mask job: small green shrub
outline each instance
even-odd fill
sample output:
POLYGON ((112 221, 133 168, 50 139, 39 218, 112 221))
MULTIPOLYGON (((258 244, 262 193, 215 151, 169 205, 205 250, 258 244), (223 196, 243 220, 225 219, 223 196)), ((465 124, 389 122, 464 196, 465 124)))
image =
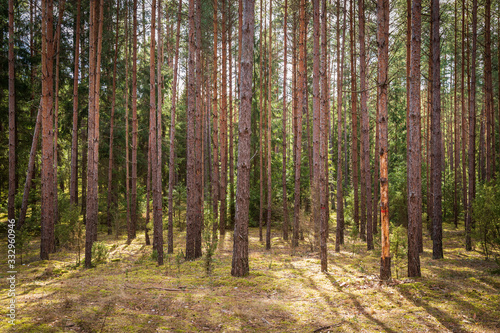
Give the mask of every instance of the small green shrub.
POLYGON ((92 256, 94 263, 94 264, 101 263, 105 263, 107 260, 109 253, 109 251, 106 245, 102 242, 94 242, 92 246, 92 256))

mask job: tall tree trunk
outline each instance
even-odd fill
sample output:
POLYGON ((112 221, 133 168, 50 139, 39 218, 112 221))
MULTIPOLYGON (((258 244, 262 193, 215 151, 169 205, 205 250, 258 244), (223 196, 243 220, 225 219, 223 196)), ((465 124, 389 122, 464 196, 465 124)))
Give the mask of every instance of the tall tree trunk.
POLYGON ((433 49, 432 60, 433 64, 432 69, 432 102, 431 125, 431 155, 432 197, 433 198, 432 207, 433 237, 433 259, 439 259, 443 257, 442 240, 442 190, 441 186, 442 176, 442 164, 441 166, 442 154, 441 122, 440 71, 440 42, 439 29, 440 25, 439 12, 439 0, 432 0, 431 9, 431 19, 433 23, 431 31, 431 48, 433 49))
POLYGON ((473 219, 472 216, 472 203, 475 197, 475 136, 476 114, 476 63, 477 41, 477 6, 478 8, 477 0, 473 0, 472 21, 472 44, 471 69, 471 76, 470 80, 471 84, 469 103, 469 130, 468 165, 469 184, 468 193, 468 201, 466 222, 466 251, 472 251, 472 243, 471 236, 473 219))
POLYGON ((421 0, 412 0, 411 11, 411 35, 410 58, 409 95, 408 140, 408 160, 407 164, 408 190, 408 277, 421 277, 419 251, 419 234, 421 226, 422 213, 421 184, 421 138, 420 123, 421 119, 420 88, 420 81, 421 73, 420 69, 421 53, 421 0))
MULTIPOLYGON (((128 23, 129 17, 128 15, 129 11, 128 5, 125 5, 125 16, 125 87, 124 91, 125 107, 125 164, 126 176, 125 183, 126 191, 125 195, 126 203, 126 224, 128 229, 131 223, 130 204, 130 192, 129 155, 129 149, 130 151, 129 142, 129 37, 128 33, 129 27, 128 23)), ((118 237, 118 227, 115 231, 118 237)))
POLYGON ((226 28, 227 14, 226 1, 222 0, 222 78, 221 83, 222 95, 221 106, 220 129, 220 152, 221 158, 220 181, 220 211, 219 230, 221 235, 225 235, 227 207, 226 195, 227 185, 227 134, 227 26, 226 28))
POLYGON ((15 67, 14 44, 14 0, 9 0, 8 4, 9 34, 8 59, 9 77, 8 81, 9 97, 9 181, 8 204, 8 217, 9 221, 15 219, 15 213, 16 171, 16 118, 15 83, 15 67))
POLYGON ((186 259, 191 260, 195 259, 201 254, 198 248, 198 233, 201 229, 199 198, 200 196, 198 185, 199 180, 196 173, 196 163, 198 162, 196 145, 196 116, 197 112, 196 73, 197 29, 195 0, 189 0, 189 45, 187 85, 188 92, 187 119, 187 198, 188 206, 186 216, 187 227, 186 240, 186 259))
POLYGON ((213 129, 212 134, 213 153, 212 178, 212 211, 214 215, 213 221, 214 221, 212 233, 213 233, 213 239, 217 239, 218 221, 218 212, 219 190, 219 164, 218 133, 218 91, 217 87, 218 77, 217 75, 218 71, 218 66, 217 62, 218 58, 217 53, 218 48, 217 27, 217 8, 218 0, 214 0, 213 3, 214 10, 213 19, 214 30, 213 57, 213 77, 212 116, 213 129))
POLYGON ((458 85, 457 72, 458 74, 457 66, 458 62, 457 60, 458 56, 457 49, 457 3, 455 0, 454 9, 454 73, 454 107, 453 111, 454 117, 454 140, 455 144, 454 155, 454 193, 453 206, 454 222, 455 228, 458 228, 458 201, 459 167, 459 161, 460 155, 459 151, 460 147, 460 143, 458 133, 458 102, 457 93, 458 85))
MULTIPOLYGON (((359 26, 360 50, 360 79, 361 101, 361 121, 362 147, 363 151, 361 157, 363 166, 362 175, 364 181, 365 190, 364 197, 362 193, 362 200, 365 200, 364 208, 361 209, 362 221, 364 215, 366 222, 366 232, 367 250, 373 250, 373 232, 371 213, 369 213, 371 208, 371 188, 370 155, 369 125, 368 102, 368 94, 367 77, 368 79, 365 40, 365 25, 364 4, 364 0, 359 0, 359 15, 360 19, 359 26)), ((362 224, 362 238, 363 236, 363 222, 362 224)), ((385 85, 385 80, 383 82, 385 85)))
POLYGON ((388 133, 387 128, 388 114, 387 110, 388 90, 388 65, 389 31, 389 0, 377 0, 377 26, 378 54, 378 82, 377 87, 379 116, 380 144, 380 179, 381 201, 381 222, 382 246, 380 276, 381 280, 389 280, 391 276, 390 260, 389 225, 388 179, 388 133))
POLYGON ((297 92, 298 108, 295 117, 296 130, 295 131, 294 163, 295 171, 294 180, 295 184, 294 197, 294 226, 292 244, 293 248, 298 246, 300 226, 300 218, 301 186, 300 188, 301 170, 302 128, 302 115, 307 111, 306 80, 306 57, 306 25, 305 0, 301 0, 299 10, 299 50, 298 69, 297 92))
POLYGON ((266 249, 271 250, 271 222, 272 200, 272 175, 271 152, 272 119, 272 48, 272 0, 270 2, 268 34, 269 38, 268 44, 268 87, 267 91, 268 96, 267 128, 267 208, 266 231, 266 249))
POLYGON ((138 138, 138 129, 137 106, 137 33, 138 35, 137 28, 138 23, 137 20, 137 0, 133 0, 133 41, 132 64, 132 155, 131 178, 131 219, 128 228, 128 235, 127 242, 129 243, 136 238, 136 232, 138 216, 137 207, 137 160, 138 138))
POLYGON ((70 203, 73 205, 77 205, 78 195, 77 162, 78 158, 78 83, 79 75, 80 33, 81 7, 81 1, 77 0, 77 12, 75 32, 74 66, 73 79, 73 116, 72 135, 71 158, 71 168, 70 191, 70 203))
POLYGON ((86 230, 85 253, 85 265, 87 268, 91 267, 92 244, 97 238, 98 210, 98 153, 99 131, 99 101, 100 79, 100 67, 102 40, 103 2, 95 0, 91 2, 90 22, 89 73, 89 101, 88 124, 88 149, 87 190, 86 205, 87 213, 86 230))
POLYGON ((311 185, 312 217, 314 224, 315 247, 319 249, 320 241, 320 195, 319 191, 320 165, 320 128, 321 120, 320 97, 320 24, 320 5, 319 0, 312 0, 313 10, 313 133, 312 156, 313 170, 312 168, 313 177, 313 181, 311 185))
MULTIPOLYGON (((341 38, 340 35, 340 7, 340 0, 338 0, 337 3, 337 69, 338 73, 337 80, 337 138, 338 136, 337 146, 337 223, 335 251, 340 253, 340 247, 344 232, 344 226, 343 183, 342 166, 343 160, 342 153, 343 149, 342 144, 342 125, 344 121, 342 118, 342 107, 343 103, 342 99, 343 77, 343 63, 344 41, 341 50, 340 43, 341 38)), ((344 26, 342 40, 343 42, 345 35, 345 28, 344 26)))
POLYGON ((254 0, 244 0, 243 5, 242 36, 241 77, 240 94, 238 166, 235 225, 233 239, 234 240, 233 251, 231 275, 240 277, 248 275, 249 271, 248 258, 248 219, 250 192, 250 170, 251 128, 252 90, 253 60, 254 30, 254 0))
POLYGON ((485 104, 486 126, 485 130, 486 140, 486 181, 491 181, 493 170, 492 166, 493 162, 493 151, 494 149, 492 144, 494 141, 492 137, 493 135, 494 124, 493 119, 493 98, 492 75, 491 37, 491 0, 486 0, 485 5, 485 53, 484 57, 485 67, 484 66, 485 74, 485 104))
MULTIPOLYGON (((163 63, 163 38, 162 33, 163 29, 161 20, 162 16, 162 2, 159 0, 157 13, 158 17, 158 29, 157 78, 158 100, 156 112, 157 112, 156 119, 157 123, 156 128, 156 159, 151 162, 156 164, 156 178, 152 180, 153 182, 153 201, 154 235, 154 241, 158 255, 157 261, 159 265, 163 265, 163 226, 162 215, 163 207, 162 203, 163 199, 162 190, 162 144, 163 140, 162 133, 162 107, 163 103, 162 84, 162 76, 161 71, 163 63)), ((156 0, 153 0, 152 11, 152 25, 154 25, 155 10, 156 0)), ((152 45, 150 59, 154 61, 154 48, 152 45)), ((154 27, 152 27, 151 44, 154 44, 154 27)), ((149 73, 153 75, 152 86, 154 88, 154 70, 149 73)))
POLYGON ((41 225, 40 259, 44 260, 48 260, 54 246, 54 166, 53 161, 54 157, 53 140, 53 60, 54 53, 53 26, 53 0, 42 0, 42 103, 42 153, 45 158, 42 159, 42 184, 41 225))
POLYGON ((168 252, 169 254, 173 253, 173 209, 174 211, 173 202, 173 190, 175 178, 175 131, 176 109, 177 90, 178 68, 179 52, 180 28, 182 4, 182 0, 179 0, 177 16, 176 41, 173 79, 171 101, 170 145, 169 160, 169 177, 168 200, 168 252))
MULTIPOLYGON (((151 168, 151 173, 148 172, 148 177, 147 182, 151 184, 153 189, 153 209, 154 219, 153 223, 154 227, 153 245, 153 249, 157 251, 158 258, 158 262, 162 261, 163 253, 159 253, 157 241, 159 235, 157 235, 158 230, 156 209, 158 208, 158 196, 161 192, 158 193, 157 182, 157 155, 158 151, 157 147, 159 138, 157 138, 157 127, 156 96, 155 92, 156 86, 155 74, 156 24, 156 0, 153 0, 151 10, 150 44, 149 61, 149 93, 150 97, 149 104, 149 138, 148 161, 148 169, 151 168)), ((149 200, 147 200, 147 208, 149 211, 149 200)))
POLYGON ((326 0, 323 0, 321 11, 321 64, 320 73, 321 85, 320 100, 321 104, 320 115, 320 166, 319 170, 320 174, 319 180, 320 230, 320 249, 321 271, 326 273, 328 269, 327 242, 328 238, 328 232, 329 212, 328 208, 329 204, 327 188, 328 188, 328 144, 329 110, 327 100, 329 99, 328 80, 327 73, 328 69, 327 60, 327 25, 326 0))
POLYGON ((283 202, 283 213, 284 217, 283 222, 283 239, 288 241, 289 218, 288 207, 287 178, 287 170, 286 166, 287 160, 287 59, 287 43, 288 5, 288 0, 285 0, 284 7, 284 21, 283 26, 284 30, 283 63, 283 115, 282 124, 283 128, 282 157, 282 180, 283 202))
POLYGON ((352 154, 352 180, 354 196, 354 210, 353 214, 355 227, 359 230, 359 210, 358 187, 358 174, 359 170, 358 163, 358 134, 357 105, 356 60, 356 44, 355 42, 356 38, 355 27, 356 29, 355 20, 355 10, 354 8, 355 4, 354 0, 350 0, 350 50, 351 72, 351 104, 352 142, 351 146, 352 154))
MULTIPOLYGON (((231 226, 234 226, 235 207, 234 204, 235 195, 234 188, 235 190, 234 181, 234 134, 233 136, 234 128, 234 123, 233 100, 233 84, 232 79, 233 75, 232 56, 232 38, 233 32, 232 28, 233 24, 232 16, 231 14, 228 22, 229 28, 228 39, 229 53, 229 178, 230 198, 229 205, 230 207, 229 222, 231 226)), ((229 2, 228 9, 229 13, 231 13, 231 2, 229 2)))
POLYGON ((262 50, 263 40, 263 28, 262 28, 264 24, 263 19, 263 2, 264 1, 260 0, 260 18, 259 49, 259 101, 260 105, 259 110, 259 164, 260 168, 259 173, 260 198, 259 209, 259 241, 262 242, 263 240, 262 228, 263 212, 263 202, 264 198, 263 185, 263 137, 263 131, 262 127, 263 119, 263 66, 263 54, 262 50))
POLYGON ((203 225, 203 186, 202 175, 203 165, 202 144, 203 146, 202 137, 203 130, 202 119, 202 110, 203 108, 201 95, 202 81, 201 35, 201 0, 196 0, 196 7, 195 23, 196 33, 196 84, 195 133, 195 154, 196 158, 195 167, 195 182, 196 188, 195 197, 196 222, 195 249, 195 257, 197 258, 202 255, 201 245, 202 239, 201 233, 203 225))
MULTIPOLYGON (((58 122, 59 114, 59 94, 60 60, 60 34, 65 5, 65 1, 64 0, 59 3, 58 11, 59 11, 58 21, 56 29, 56 34, 54 39, 55 45, 54 49, 56 58, 54 98, 55 98, 54 107, 54 185, 54 218, 56 223, 59 219, 58 194, 58 130, 59 126, 58 122)), ((55 245, 52 250, 52 252, 55 252, 55 245)))
POLYGON ((120 3, 118 0, 116 7, 116 19, 115 42, 115 50, 113 64, 112 94, 111 108, 110 125, 109 153, 108 176, 107 203, 107 219, 108 235, 112 235, 112 215, 111 211, 112 193, 113 155, 114 124, 114 120, 116 97, 116 85, 117 63, 118 47, 119 25, 119 21, 120 3))

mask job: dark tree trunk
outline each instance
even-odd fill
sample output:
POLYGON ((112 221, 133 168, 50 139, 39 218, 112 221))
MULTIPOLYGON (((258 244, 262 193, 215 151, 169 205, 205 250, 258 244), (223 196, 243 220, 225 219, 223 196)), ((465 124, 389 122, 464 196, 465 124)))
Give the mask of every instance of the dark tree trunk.
POLYGON ((268 35, 269 39, 268 44, 268 85, 267 94, 268 100, 267 107, 268 105, 267 120, 267 207, 266 230, 266 250, 271 250, 271 222, 272 200, 272 180, 271 147, 272 123, 272 48, 272 33, 273 35, 272 26, 272 1, 270 1, 268 35))
POLYGON ((492 137, 493 135, 494 124, 493 119, 493 99, 492 76, 492 67, 491 44, 491 0, 486 0, 485 3, 485 52, 484 56, 485 68, 484 66, 485 74, 485 103, 486 125, 485 129, 486 143, 486 161, 485 165, 486 171, 486 180, 489 181, 492 179, 493 167, 493 153, 494 149, 492 144, 494 141, 492 137))
POLYGON ((228 151, 227 144, 227 30, 226 26, 227 16, 226 1, 222 0, 222 75, 221 86, 222 92, 220 126, 220 154, 221 158, 220 181, 220 202, 219 231, 221 235, 225 235, 227 208, 226 194, 227 186, 227 155, 228 151))
POLYGON ((468 174, 469 178, 468 197, 468 201, 466 221, 466 251, 472 251, 472 242, 471 237, 473 220, 472 215, 472 204, 475 197, 475 136, 476 114, 476 63, 477 41, 477 6, 478 8, 477 0, 473 0, 472 21, 472 44, 471 69, 469 108, 469 136, 468 159, 468 174))
POLYGON ((231 275, 240 277, 248 275, 249 271, 248 258, 248 219, 250 192, 250 170, 251 130, 252 89, 254 30, 254 0, 246 0, 243 2, 242 37, 241 74, 240 97, 238 167, 235 226, 233 238, 234 240, 231 275))
POLYGON ((439 28, 440 24, 439 13, 439 0, 432 0, 431 9, 431 19, 433 23, 431 31, 431 46, 433 50, 432 59, 432 102, 431 125, 431 162, 432 192, 432 212, 433 234, 433 258, 438 259, 443 258, 442 239, 442 190, 441 186, 442 176, 442 152, 441 123, 440 70, 440 44, 439 28))
POLYGON ((370 212, 371 208, 371 188, 370 155, 369 125, 368 102, 368 94, 367 77, 368 79, 365 40, 365 25, 364 4, 364 0, 359 0, 359 14, 360 18, 359 27, 360 49, 360 61, 361 65, 360 78, 361 102, 361 119, 362 153, 361 158, 363 166, 362 171, 362 177, 364 180, 365 192, 361 199, 365 201, 365 203, 362 207, 361 212, 362 216, 361 235, 363 239, 363 220, 366 220, 366 232, 367 250, 373 250, 373 236, 372 217, 370 212))
POLYGON ((283 199, 283 213, 284 217, 283 222, 283 239, 288 241, 289 218, 288 207, 287 178, 287 170, 286 166, 287 160, 287 59, 287 42, 288 6, 288 0, 285 0, 284 9, 284 20, 283 27, 284 25, 283 69, 283 120, 282 124, 283 128, 282 157, 282 177, 283 199))
POLYGON ((358 163, 358 136, 357 103, 356 62, 356 52, 355 48, 356 46, 355 39, 356 41, 355 24, 355 4, 354 0, 350 0, 350 50, 351 72, 351 103, 352 143, 351 147, 352 153, 352 180, 354 196, 354 210, 353 214, 355 227, 359 230, 359 210, 358 187, 358 174, 359 170, 358 163))
POLYGON ((421 225, 422 210, 421 187, 421 140, 420 123, 421 119, 420 100, 420 79, 421 73, 420 69, 421 51, 421 0, 413 0, 411 7, 411 37, 410 50, 411 54, 410 58, 409 95, 408 140, 408 167, 407 171, 408 193, 408 277, 417 277, 421 275, 420 269, 419 246, 419 236, 421 225))
POLYGON ((8 217, 9 221, 15 219, 15 203, 16 181, 16 116, 15 85, 15 66, 14 43, 14 0, 9 0, 8 5, 9 32, 8 61, 8 69, 9 77, 8 81, 9 97, 9 177, 8 208, 8 217))
POLYGON ((301 172, 302 124, 302 115, 307 111, 306 80, 306 69, 305 65, 306 61, 305 55, 306 43, 306 39, 305 0, 301 0, 299 11, 299 53, 298 62, 299 64, 297 86, 297 111, 295 115, 295 126, 294 165, 295 169, 294 182, 295 186, 294 195, 294 226, 292 244, 293 247, 298 246, 300 225, 300 214, 301 190, 300 186, 301 172))
POLYGON ((136 232, 138 216, 137 207, 137 159, 138 137, 137 99, 137 24, 138 26, 137 17, 137 0, 134 0, 133 5, 133 43, 132 66, 132 155, 131 178, 131 218, 130 223, 128 226, 128 244, 136 237, 136 232))
POLYGON ((259 65, 259 120, 259 167, 260 165, 259 174, 259 188, 260 192, 259 213, 259 241, 262 242, 263 240, 262 228, 263 216, 263 202, 264 198, 263 185, 263 133, 262 129, 263 119, 263 60, 263 53, 262 49, 263 41, 263 28, 262 28, 264 24, 263 19, 263 2, 264 1, 260 0, 260 18, 259 49, 260 58, 259 65))
POLYGON ((78 181, 77 176, 78 144, 78 78, 79 74, 80 34, 81 6, 81 1, 78 0, 77 5, 77 12, 75 32, 74 66, 73 79, 73 116, 72 135, 71 158, 71 168, 70 191, 70 202, 72 205, 76 205, 78 200, 78 181))
POLYGON ((214 8, 213 21, 214 28, 213 59, 213 86, 212 109, 213 129, 212 134, 213 154, 212 177, 212 211, 214 215, 213 219, 214 223, 212 227, 213 239, 217 239, 218 221, 218 212, 219 190, 219 164, 218 133, 218 102, 217 104, 218 94, 217 83, 218 79, 217 72, 218 72, 217 57, 218 44, 217 31, 217 5, 218 1, 214 0, 213 3, 214 8))

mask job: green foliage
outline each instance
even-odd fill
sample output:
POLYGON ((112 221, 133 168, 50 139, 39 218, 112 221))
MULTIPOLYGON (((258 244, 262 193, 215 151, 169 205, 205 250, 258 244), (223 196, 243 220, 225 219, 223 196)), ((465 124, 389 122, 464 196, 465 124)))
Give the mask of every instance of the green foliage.
POLYGON ((402 225, 407 226, 408 221, 407 202, 407 185, 406 168, 405 164, 399 164, 389 175, 389 203, 390 207, 389 211, 390 215, 390 220, 396 225, 402 225))
POLYGON ((498 180, 494 182, 483 184, 478 184, 476 195, 473 205, 473 216, 475 223, 475 227, 473 233, 474 238, 480 245, 487 260, 490 256, 494 256, 497 262, 500 266, 500 210, 500 183, 498 180))
POLYGON ((109 250, 103 242, 94 242, 92 246, 92 257, 94 265, 95 265, 99 263, 105 263, 107 260, 109 254, 109 250))
POLYGON ((213 257, 217 248, 218 243, 218 239, 216 235, 212 235, 213 225, 218 222, 213 218, 213 213, 206 209, 204 216, 205 226, 203 230, 204 252, 203 259, 205 271, 208 277, 211 275, 213 268, 213 263, 214 259, 213 257))

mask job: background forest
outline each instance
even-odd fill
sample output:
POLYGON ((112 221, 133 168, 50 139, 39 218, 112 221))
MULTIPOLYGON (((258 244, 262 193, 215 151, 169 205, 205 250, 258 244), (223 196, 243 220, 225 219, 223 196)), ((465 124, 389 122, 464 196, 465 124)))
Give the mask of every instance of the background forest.
POLYGON ((381 278, 391 277, 389 239, 404 242, 410 278, 421 276, 420 259, 426 241, 431 238, 433 259, 443 258, 443 226, 461 230, 460 247, 498 261, 500 245, 500 186, 498 179, 500 148, 500 1, 494 1, 325 1, 284 0, 266 1, 139 1, 135 0, 93 1, 11 0, 0 5, 0 152, 0 215, 16 222, 18 255, 33 242, 40 240, 40 259, 65 248, 85 251, 85 267, 92 267, 92 257, 99 256, 100 237, 127 235, 128 245, 141 233, 159 265, 174 251, 174 237, 186 237, 182 255, 187 261, 215 253, 218 239, 231 229, 247 243, 238 248, 239 237, 234 236, 232 275, 248 275, 248 226, 258 228, 259 239, 270 250, 278 235, 294 250, 301 243, 320 253, 321 271, 328 271, 328 242, 339 252, 347 247, 344 240, 351 237, 363 241, 368 251, 382 249, 381 278))

